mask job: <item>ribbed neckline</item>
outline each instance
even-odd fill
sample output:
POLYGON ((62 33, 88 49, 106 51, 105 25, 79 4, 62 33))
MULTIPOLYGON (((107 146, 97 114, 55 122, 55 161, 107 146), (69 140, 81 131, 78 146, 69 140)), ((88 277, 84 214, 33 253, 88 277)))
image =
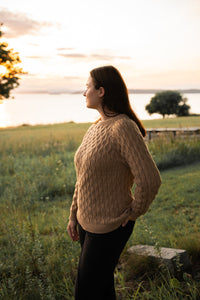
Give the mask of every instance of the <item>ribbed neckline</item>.
POLYGON ((117 120, 125 117, 127 115, 123 114, 119 114, 119 115, 112 117, 109 118, 105 120, 98 119, 100 120, 95 124, 98 125, 96 124, 101 125, 108 124, 113 122, 117 120))

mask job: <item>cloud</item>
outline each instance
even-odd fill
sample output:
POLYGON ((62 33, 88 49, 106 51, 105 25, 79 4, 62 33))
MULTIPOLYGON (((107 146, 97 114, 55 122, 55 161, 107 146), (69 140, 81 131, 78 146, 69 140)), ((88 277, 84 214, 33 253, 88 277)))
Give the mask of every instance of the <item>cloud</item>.
POLYGON ((43 27, 53 26, 50 22, 39 22, 28 17, 26 14, 18 12, 12 12, 6 9, 1 9, 0 14, 0 19, 2 23, 6 26, 8 30, 6 31, 5 35, 10 38, 14 38, 25 35, 35 34, 43 27))
POLYGON ((64 76, 64 79, 71 80, 82 80, 82 77, 76 76, 64 76))
POLYGON ((55 50, 62 51, 71 51, 75 49, 73 48, 58 48, 55 50))
POLYGON ((45 59, 49 59, 49 57, 39 56, 26 56, 26 58, 33 59, 43 59, 41 60, 45 59))
POLYGON ((84 54, 78 53, 69 53, 67 54, 59 54, 57 55, 62 56, 68 58, 87 58, 88 56, 84 54))
POLYGON ((28 44, 28 45, 35 46, 35 47, 39 47, 40 45, 39 44, 29 43, 28 44))
POLYGON ((127 60, 131 59, 131 57, 125 56, 118 56, 106 54, 100 54, 96 53, 94 54, 90 54, 76 53, 62 53, 57 55, 67 58, 78 59, 76 58, 86 59, 88 61, 94 60, 107 61, 112 61, 118 59, 122 59, 127 60))
POLYGON ((51 76, 51 75, 47 77, 38 77, 38 75, 32 74, 27 74, 29 75, 23 77, 20 83, 20 85, 15 91, 15 93, 19 94, 20 93, 27 94, 32 93, 30 94, 39 93, 57 94, 74 93, 82 93, 82 83, 86 79, 78 76, 51 76))
POLYGON ((97 54, 93 54, 89 57, 94 58, 100 60, 104 60, 109 61, 115 59, 131 59, 131 57, 116 56, 112 55, 97 54))

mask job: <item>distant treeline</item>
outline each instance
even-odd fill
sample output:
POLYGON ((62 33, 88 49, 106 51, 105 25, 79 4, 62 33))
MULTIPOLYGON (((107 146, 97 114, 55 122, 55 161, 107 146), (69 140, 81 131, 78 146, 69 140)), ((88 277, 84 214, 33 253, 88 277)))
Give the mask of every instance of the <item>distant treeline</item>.
MULTIPOLYGON (((166 91, 166 89, 130 89, 128 90, 130 94, 154 94, 160 92, 166 91)), ((187 93, 200 93, 200 89, 179 89, 175 90, 183 94, 185 93, 189 94, 187 93)))

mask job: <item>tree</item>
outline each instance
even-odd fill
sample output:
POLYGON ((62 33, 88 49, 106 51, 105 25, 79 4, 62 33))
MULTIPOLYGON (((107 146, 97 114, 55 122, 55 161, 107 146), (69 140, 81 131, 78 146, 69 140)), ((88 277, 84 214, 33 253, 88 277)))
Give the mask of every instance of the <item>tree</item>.
POLYGON ((176 115, 179 116, 189 116, 189 114, 190 106, 186 104, 187 100, 187 98, 183 98, 182 100, 183 104, 178 106, 177 112, 176 115))
POLYGON ((160 92, 156 93, 154 97, 152 97, 150 102, 145 108, 148 112, 150 114, 156 113, 161 114, 165 119, 165 115, 170 115, 174 114, 178 116, 184 116, 189 115, 189 112, 190 106, 186 105, 187 99, 182 97, 182 96, 179 92, 175 91, 162 91, 164 92, 160 92))
MULTIPOLYGON (((19 85, 19 79, 20 79, 19 75, 25 74, 25 73, 22 68, 19 67, 18 64, 21 63, 18 53, 14 52, 14 50, 12 49, 8 49, 8 44, 0 41, 0 100, 11 97, 10 96, 10 91, 15 88, 19 85)), ((2 23, 0 26, 0 40, 2 37, 2 33, 1 29, 2 23)))

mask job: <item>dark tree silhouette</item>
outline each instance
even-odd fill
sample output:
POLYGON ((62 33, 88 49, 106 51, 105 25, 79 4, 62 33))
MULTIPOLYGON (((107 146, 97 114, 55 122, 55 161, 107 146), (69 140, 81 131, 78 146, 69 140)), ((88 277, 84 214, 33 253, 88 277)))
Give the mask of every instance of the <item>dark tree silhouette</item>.
POLYGON ((7 100, 10 96, 10 91, 15 88, 19 85, 19 79, 20 79, 19 75, 25 74, 25 73, 22 68, 17 65, 22 62, 21 61, 19 55, 12 49, 8 49, 8 44, 5 42, 1 42, 2 34, 3 36, 1 29, 2 23, 0 26, 0 100, 7 98, 7 100))
POLYGON ((182 96, 179 92, 175 91, 162 91, 164 92, 160 92, 156 93, 154 97, 152 97, 150 102, 145 108, 148 112, 150 114, 156 113, 161 114, 164 119, 165 115, 172 115, 174 114, 178 116, 188 116, 190 107, 186 104, 187 100, 187 99, 182 97, 182 96))

